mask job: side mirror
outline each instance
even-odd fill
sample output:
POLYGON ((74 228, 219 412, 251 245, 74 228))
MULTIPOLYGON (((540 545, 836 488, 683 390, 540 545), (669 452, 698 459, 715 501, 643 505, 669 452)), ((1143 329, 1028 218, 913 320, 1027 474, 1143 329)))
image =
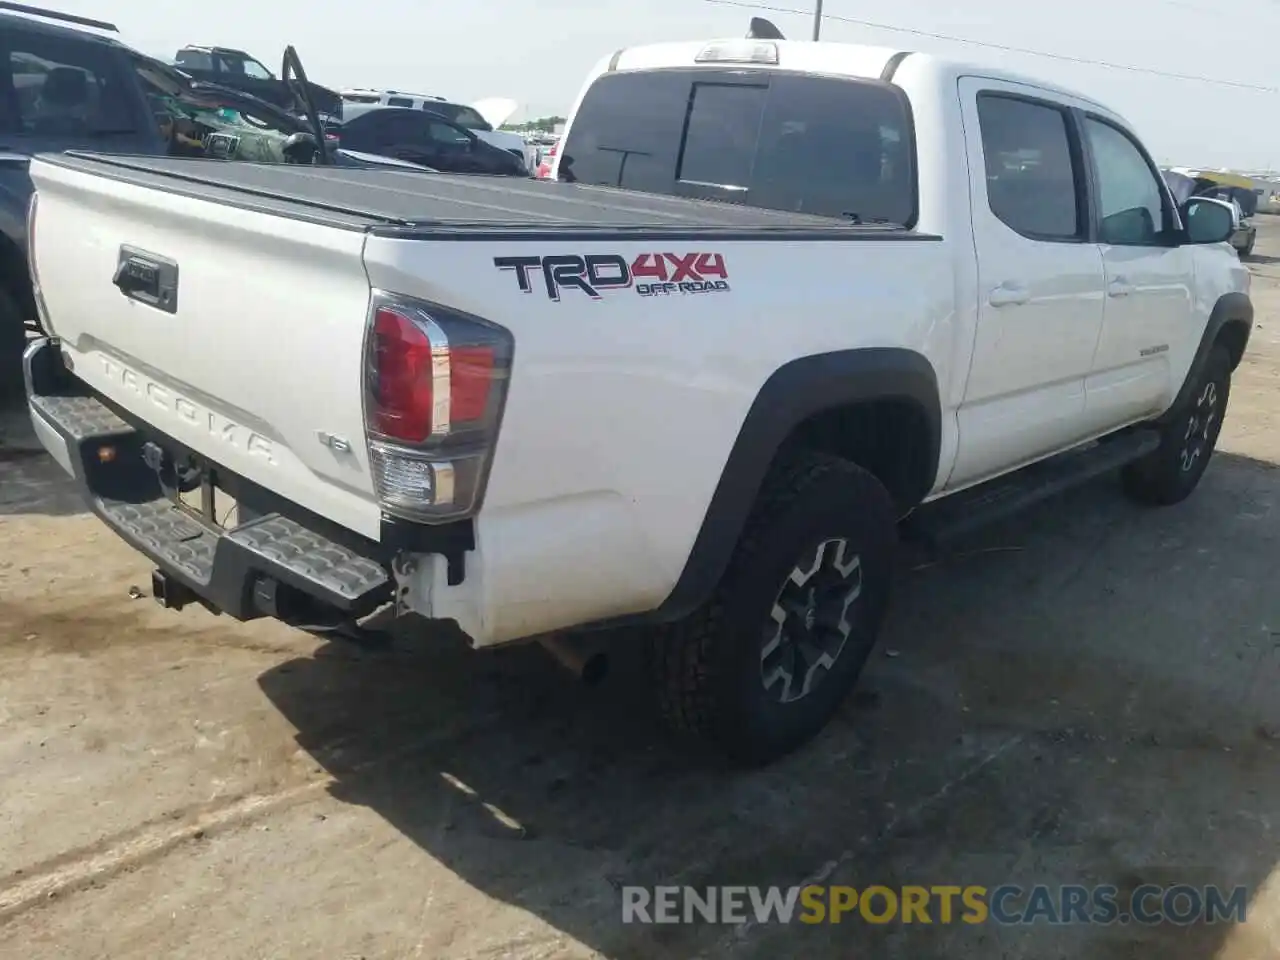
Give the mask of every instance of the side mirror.
POLYGON ((1193 197, 1184 204, 1182 211, 1182 217, 1186 230, 1187 242, 1193 244, 1212 244, 1224 242, 1230 239, 1235 229, 1235 215, 1230 203, 1206 197, 1193 197))

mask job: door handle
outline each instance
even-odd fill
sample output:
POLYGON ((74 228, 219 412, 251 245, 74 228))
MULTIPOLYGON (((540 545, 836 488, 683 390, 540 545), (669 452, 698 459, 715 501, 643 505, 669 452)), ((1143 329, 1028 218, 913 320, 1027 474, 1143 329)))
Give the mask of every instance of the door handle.
POLYGON ((1108 296, 1113 297, 1123 297, 1134 293, 1135 289, 1124 277, 1117 277, 1112 280, 1108 286, 1108 296))
POLYGON ((176 314, 177 308, 178 280, 179 267, 175 261, 128 245, 121 245, 118 254, 118 264, 111 281, 124 296, 170 314, 176 314))
POLYGON ((1006 282, 992 290, 988 299, 989 304, 994 307, 1026 304, 1029 299, 1029 294, 1025 287, 1017 284, 1006 282))

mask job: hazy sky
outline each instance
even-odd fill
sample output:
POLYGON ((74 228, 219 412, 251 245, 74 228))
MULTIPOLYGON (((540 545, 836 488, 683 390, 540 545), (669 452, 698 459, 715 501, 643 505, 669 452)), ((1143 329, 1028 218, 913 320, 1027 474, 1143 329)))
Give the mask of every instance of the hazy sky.
MULTIPOLYGON (((619 47, 656 41, 744 35, 751 11, 695 0, 221 0, 216 4, 173 0, 44 0, 51 7, 116 22, 126 43, 168 59, 184 43, 222 44, 247 49, 276 71, 285 43, 296 45, 312 80, 332 86, 386 87, 434 93, 465 102, 492 96, 512 97, 525 105, 516 118, 566 113, 591 63, 619 47)), ((1028 0, 825 0, 825 12, 889 25, 1084 58, 1269 87, 1280 86, 1274 51, 1280 38, 1280 0, 1079 0, 1051 3, 1028 0)), ((1280 93, 1172 79, 1067 62, 828 20, 822 39, 869 43, 947 55, 1036 75, 1099 98, 1129 118, 1161 163, 1270 167, 1280 165, 1280 93)), ((812 16, 765 12, 789 38, 810 37, 812 16)), ((772 6, 812 10, 812 0, 773 0, 772 6)))

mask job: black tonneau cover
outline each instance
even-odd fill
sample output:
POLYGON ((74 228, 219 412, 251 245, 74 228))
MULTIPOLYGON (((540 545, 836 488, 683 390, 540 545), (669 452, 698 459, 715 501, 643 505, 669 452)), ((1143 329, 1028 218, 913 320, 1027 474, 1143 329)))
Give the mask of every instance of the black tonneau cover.
POLYGON ((824 217, 729 204, 639 193, 607 187, 518 178, 452 175, 379 168, 269 164, 163 157, 108 155, 72 152, 40 155, 40 161, 170 192, 349 229, 403 232, 416 228, 472 235, 524 233, 692 231, 860 239, 937 239, 894 227, 852 224, 824 217))

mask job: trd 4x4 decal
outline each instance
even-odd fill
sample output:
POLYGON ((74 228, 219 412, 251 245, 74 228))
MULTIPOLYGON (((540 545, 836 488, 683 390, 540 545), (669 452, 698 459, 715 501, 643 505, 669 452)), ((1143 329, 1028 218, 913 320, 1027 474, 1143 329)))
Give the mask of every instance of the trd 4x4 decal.
POLYGON ((631 288, 641 297, 729 291, 728 276, 723 254, 694 252, 689 253, 643 253, 630 263, 622 256, 605 254, 495 257, 494 264, 498 269, 514 271, 521 292, 532 292, 536 274, 550 299, 559 302, 563 290, 575 289, 598 301, 606 291, 631 288))

